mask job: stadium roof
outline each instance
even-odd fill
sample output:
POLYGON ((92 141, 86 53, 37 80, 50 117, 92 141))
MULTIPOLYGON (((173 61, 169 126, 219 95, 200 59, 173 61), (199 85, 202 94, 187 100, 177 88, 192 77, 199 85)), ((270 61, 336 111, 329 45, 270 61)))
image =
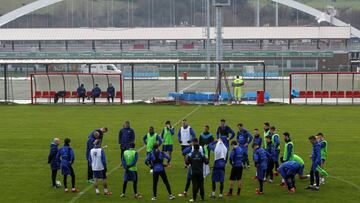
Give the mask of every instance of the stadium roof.
MULTIPOLYGON (((205 32, 205 28, 201 27, 166 27, 162 28, 64 28, 32 29, 0 29, 0 41, 40 41, 59 40, 57 41, 72 40, 197 40, 206 39, 205 32)), ((347 39, 351 38, 351 27, 223 27, 223 39, 296 39, 347 39)), ((215 29, 211 27, 211 39, 215 39, 215 29)))

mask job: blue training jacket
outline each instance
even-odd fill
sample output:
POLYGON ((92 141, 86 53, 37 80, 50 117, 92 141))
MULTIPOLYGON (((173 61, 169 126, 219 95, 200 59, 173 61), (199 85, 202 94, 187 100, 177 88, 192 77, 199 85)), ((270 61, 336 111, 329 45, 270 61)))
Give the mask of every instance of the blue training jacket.
POLYGON ((66 145, 65 145, 58 151, 57 158, 61 160, 61 165, 64 166, 69 166, 74 163, 75 157, 74 152, 70 146, 66 145))
POLYGON ((171 161, 171 158, 165 153, 161 151, 155 151, 154 149, 154 151, 148 154, 146 158, 145 163, 146 165, 150 165, 153 170, 153 172, 161 172, 165 170, 164 167, 163 163, 164 159, 167 159, 168 163, 171 161), (156 157, 156 154, 158 154, 158 157, 156 157))
POLYGON ((300 164, 295 161, 290 161, 286 162, 283 162, 285 163, 281 164, 278 170, 283 178, 285 179, 291 177, 295 176, 297 174, 301 174, 302 172, 302 168, 303 168, 300 164))
POLYGON ((217 139, 220 138, 221 138, 226 147, 229 149, 229 140, 231 140, 235 137, 235 133, 230 127, 226 125, 226 126, 223 127, 219 126, 217 130, 216 135, 217 139), (229 136, 230 133, 230 138, 229 136))
POLYGON ((317 142, 313 144, 312 153, 311 160, 312 158, 312 165, 311 170, 314 171, 315 171, 317 166, 321 164, 321 146, 319 142, 317 142))
POLYGON ((256 134, 253 138, 253 143, 256 143, 260 145, 258 146, 262 146, 262 139, 260 135, 256 136, 256 134))
POLYGON ((233 149, 230 154, 230 158, 229 160, 230 164, 234 167, 242 167, 242 164, 245 159, 245 153, 243 149, 239 147, 237 147, 233 149))
POLYGON ((96 140, 94 136, 95 132, 98 132, 99 133, 100 147, 101 145, 101 144, 103 136, 103 132, 99 129, 96 129, 94 130, 89 134, 87 142, 86 153, 86 159, 89 160, 90 151, 94 146, 94 144, 93 144, 95 140, 96 140))
POLYGON ((51 143, 50 147, 50 151, 48 157, 48 163, 49 163, 52 170, 56 170, 60 169, 60 160, 57 156, 58 150, 58 145, 54 143, 51 143))
POLYGON ((107 94, 112 97, 116 96, 115 95, 115 89, 112 85, 111 87, 108 87, 107 90, 107 94))
POLYGON ((98 87, 94 87, 92 90, 92 96, 95 97, 99 97, 101 93, 101 89, 98 87))
POLYGON ((275 150, 273 143, 269 142, 271 143, 267 143, 267 145, 265 146, 267 146, 265 150, 266 150, 267 154, 268 161, 276 161, 276 157, 275 150))
POLYGON ((267 169, 267 161, 268 163, 267 157, 267 153, 263 148, 259 148, 255 150, 254 149, 253 155, 253 159, 255 163, 255 166, 259 168, 259 169, 263 169, 263 170, 267 169))
POLYGON ((121 148, 125 149, 129 149, 130 145, 130 143, 134 143, 135 139, 135 134, 133 129, 131 128, 123 128, 119 131, 118 142, 121 146, 121 148))
POLYGON ((80 87, 77 88, 77 95, 80 96, 81 95, 85 95, 86 93, 86 89, 85 88, 80 86, 80 87))
POLYGON ((246 144, 250 144, 252 142, 253 138, 249 131, 245 130, 247 129, 243 129, 240 131, 238 131, 237 136, 237 140, 239 144, 240 147, 242 147, 246 144))

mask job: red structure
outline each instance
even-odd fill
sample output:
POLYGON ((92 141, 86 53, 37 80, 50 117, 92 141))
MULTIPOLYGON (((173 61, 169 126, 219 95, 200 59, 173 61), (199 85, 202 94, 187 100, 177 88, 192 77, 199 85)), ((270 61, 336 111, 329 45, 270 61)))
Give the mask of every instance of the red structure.
POLYGON ((102 90, 101 94, 99 98, 107 98, 107 94, 106 89, 110 83, 114 86, 115 90, 115 98, 121 103, 123 103, 123 81, 122 74, 111 74, 89 73, 41 73, 37 74, 30 74, 31 104, 42 103, 51 103, 51 100, 55 98, 55 94, 60 91, 64 91, 64 96, 61 97, 63 103, 70 102, 70 101, 75 102, 74 98, 78 98, 76 89, 83 83, 86 90, 87 90, 86 94, 87 98, 91 96, 91 91, 97 83, 102 90))

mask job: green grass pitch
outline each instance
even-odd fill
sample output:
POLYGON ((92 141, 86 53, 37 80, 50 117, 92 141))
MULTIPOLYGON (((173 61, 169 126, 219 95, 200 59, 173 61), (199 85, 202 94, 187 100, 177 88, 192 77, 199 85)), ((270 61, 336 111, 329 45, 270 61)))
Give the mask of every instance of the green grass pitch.
MULTIPOLYGON (((304 158, 307 172, 310 164, 309 156, 311 152, 311 146, 307 140, 308 136, 321 131, 325 134, 329 144, 329 155, 326 167, 331 176, 321 188, 320 192, 307 191, 303 189, 309 182, 297 180, 297 193, 290 195, 285 189, 278 186, 280 180, 278 176, 273 184, 266 183, 264 187, 265 194, 260 197, 255 195, 256 182, 250 178, 255 175, 254 166, 248 171, 244 171, 243 178, 243 187, 241 197, 224 198, 223 200, 212 200, 205 198, 207 202, 273 202, 359 202, 360 196, 360 164, 359 140, 360 124, 360 106, 299 106, 271 105, 263 107, 249 106, 166 106, 143 105, 101 106, 52 106, 40 105, 36 106, 22 105, 6 106, 2 105, 0 109, 1 114, 0 123, 1 136, 0 141, 0 174, 1 202, 69 202, 77 198, 75 202, 112 202, 116 201, 131 202, 138 202, 133 199, 132 184, 128 186, 127 197, 124 201, 120 199, 123 178, 123 169, 116 169, 120 162, 120 151, 117 143, 118 131, 125 120, 130 120, 135 131, 137 148, 141 147, 141 141, 149 126, 154 126, 159 134, 165 120, 170 120, 174 123, 193 112, 188 118, 189 123, 195 130, 198 136, 204 124, 209 124, 213 134, 216 129, 220 119, 224 118, 233 129, 238 122, 244 122, 246 129, 261 128, 264 121, 268 121, 277 127, 279 133, 289 131, 295 144, 295 153, 304 158), (108 171, 114 170, 109 176, 109 188, 114 193, 112 197, 96 196, 93 187, 84 192, 89 186, 86 182, 85 146, 89 132, 94 129, 106 125, 110 130, 104 137, 103 143, 109 146, 106 150, 108 161, 108 171), (77 186, 83 193, 78 194, 64 193, 63 189, 57 190, 50 188, 50 172, 47 160, 49 145, 53 137, 60 137, 62 141, 67 137, 72 138, 72 146, 75 152, 75 158, 74 169, 76 174, 77 186)), ((174 167, 166 170, 175 196, 184 190, 186 173, 180 153, 180 147, 176 143, 174 152, 173 163, 174 167)), ((139 191, 143 196, 142 202, 148 202, 152 196, 152 177, 149 173, 149 169, 143 164, 145 152, 141 150, 139 164, 139 191)), ((168 202, 168 196, 164 186, 160 180, 159 185, 158 202, 168 202)), ((205 186, 206 198, 210 193, 211 189, 210 177, 207 177, 205 186)), ((225 192, 228 191, 229 166, 226 172, 225 192)), ((189 199, 177 197, 173 202, 184 202, 189 199)), ((58 181, 63 179, 58 174, 58 181)), ((180 128, 177 124, 176 131, 180 128)))

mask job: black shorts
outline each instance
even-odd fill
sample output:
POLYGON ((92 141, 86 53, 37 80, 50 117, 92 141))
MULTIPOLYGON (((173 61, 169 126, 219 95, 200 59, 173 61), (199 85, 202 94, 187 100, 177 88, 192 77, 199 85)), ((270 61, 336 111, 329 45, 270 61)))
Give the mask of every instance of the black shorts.
POLYGON ((93 174, 94 178, 99 179, 107 179, 107 178, 105 170, 100 170, 102 171, 93 171, 93 174))
POLYGON ((242 179, 243 167, 232 167, 231 171, 230 180, 233 181, 237 181, 242 179))

